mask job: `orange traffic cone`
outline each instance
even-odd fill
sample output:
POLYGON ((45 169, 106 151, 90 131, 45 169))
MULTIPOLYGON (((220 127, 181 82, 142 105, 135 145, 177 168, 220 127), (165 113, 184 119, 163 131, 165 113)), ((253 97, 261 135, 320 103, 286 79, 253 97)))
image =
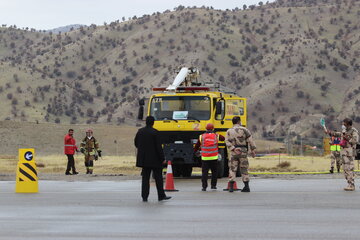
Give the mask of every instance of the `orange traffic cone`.
MULTIPOLYGON (((234 181, 233 190, 235 191, 239 191, 242 189, 239 189, 238 190, 236 181, 234 181)), ((229 191, 230 187, 230 183, 229 181, 226 189, 223 189, 223 191, 229 191)))
POLYGON ((173 175, 171 161, 168 161, 166 177, 166 182, 164 190, 166 191, 170 191, 174 192, 175 191, 179 191, 175 189, 173 175))

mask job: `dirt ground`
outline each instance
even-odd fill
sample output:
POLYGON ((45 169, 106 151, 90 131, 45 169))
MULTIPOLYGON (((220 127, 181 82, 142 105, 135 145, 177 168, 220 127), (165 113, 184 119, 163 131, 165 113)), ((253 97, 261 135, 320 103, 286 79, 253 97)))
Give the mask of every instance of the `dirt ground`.
MULTIPOLYGON (((250 171, 255 172, 321 172, 328 171, 330 166, 330 157, 286 156, 269 156, 267 157, 263 157, 249 158, 250 166, 250 171)), ((99 174, 117 174, 130 175, 137 174, 138 170, 135 166, 135 156, 104 156, 97 161, 94 161, 95 167, 95 171, 99 174)), ((35 156, 35 161, 37 165, 39 173, 50 174, 59 174, 64 173, 67 163, 67 159, 65 155, 49 155, 47 156, 35 156)), ((8 174, 15 172, 18 160, 16 156, 4 155, 0 157, 1 164, 0 167, 0 173, 8 174)), ((79 170, 84 169, 84 159, 82 154, 76 154, 75 157, 76 168, 79 170)), ((194 171, 200 171, 200 169, 195 168, 194 171)))
MULTIPOLYGON (((35 157, 39 179, 44 180, 86 181, 103 180, 108 180, 115 181, 119 180, 140 179, 140 169, 135 167, 135 156, 106 156, 96 161, 93 175, 86 175, 82 155, 75 155, 76 167, 80 174, 73 176, 64 176, 67 161, 65 155, 51 155, 35 157)), ((250 172, 253 177, 266 178, 283 178, 287 179, 308 178, 320 178, 327 177, 338 178, 343 178, 343 173, 328 174, 330 163, 330 158, 316 157, 284 156, 278 157, 264 157, 250 158, 250 172), (313 171, 322 174, 311 174, 313 171), (279 167, 284 165, 287 167, 279 167)), ((8 181, 15 180, 15 176, 18 159, 14 156, 0 156, 0 181, 8 181)), ((193 177, 198 178, 201 174, 201 168, 193 168, 193 177)), ((355 169, 359 171, 359 167, 355 161, 355 169)))

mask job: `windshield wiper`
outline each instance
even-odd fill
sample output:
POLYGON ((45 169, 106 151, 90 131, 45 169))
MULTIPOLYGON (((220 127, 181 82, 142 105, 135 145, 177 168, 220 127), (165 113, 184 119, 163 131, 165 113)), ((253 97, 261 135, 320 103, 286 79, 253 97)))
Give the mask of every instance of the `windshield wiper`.
POLYGON ((170 118, 167 118, 165 117, 160 120, 165 121, 175 121, 177 124, 178 120, 170 118))
POLYGON ((200 124, 200 120, 192 116, 189 116, 186 118, 191 119, 198 121, 200 124))

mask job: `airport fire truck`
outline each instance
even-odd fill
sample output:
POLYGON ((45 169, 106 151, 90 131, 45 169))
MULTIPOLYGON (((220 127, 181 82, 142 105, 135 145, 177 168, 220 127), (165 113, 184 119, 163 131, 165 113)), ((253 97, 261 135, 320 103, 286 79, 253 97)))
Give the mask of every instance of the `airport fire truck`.
MULTIPOLYGON (((246 99, 235 95, 235 92, 224 87, 217 83, 199 82, 199 69, 192 67, 184 67, 179 70, 172 84, 167 87, 163 87, 153 88, 153 91, 160 93, 153 94, 149 99, 147 110, 147 115, 155 118, 154 128, 160 132, 160 138, 164 148, 165 159, 172 161, 174 176, 180 176, 189 177, 192 173, 192 167, 201 167, 201 158, 194 153, 194 146, 198 140, 200 135, 206 131, 205 126, 209 123, 214 124, 215 130, 218 134, 225 136, 227 130, 232 127, 232 118, 235 116, 240 116, 242 125, 246 127, 247 119, 246 99)), ((218 177, 228 176, 228 154, 224 142, 219 142, 218 177)), ((142 113, 145 103, 142 99, 140 102, 139 120, 143 118, 142 113)))

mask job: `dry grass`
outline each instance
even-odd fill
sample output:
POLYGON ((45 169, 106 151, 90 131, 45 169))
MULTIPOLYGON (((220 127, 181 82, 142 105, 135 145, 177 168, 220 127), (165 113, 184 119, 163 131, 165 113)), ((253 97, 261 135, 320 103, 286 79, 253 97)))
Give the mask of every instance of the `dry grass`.
POLYGON ((260 139, 255 139, 256 146, 257 148, 257 152, 270 152, 274 151, 276 152, 285 147, 284 143, 279 142, 275 141, 272 141, 260 139))
POLYGON ((329 156, 325 157, 301 156, 280 156, 280 160, 278 156, 270 156, 268 157, 263 157, 251 158, 249 159, 250 165, 250 171, 255 172, 286 172, 290 171, 299 172, 319 172, 328 171, 330 168, 330 161, 331 161, 329 156))
MULTIPOLYGON (((139 169, 135 167, 135 156, 108 156, 101 158, 95 162, 94 173, 99 174, 121 174, 132 175, 139 174, 139 169)), ((39 173, 45 173, 49 174, 54 173, 64 173, 66 169, 67 160, 66 156, 62 155, 48 155, 50 156, 37 157, 35 160, 37 164, 39 173)), ((15 173, 18 159, 14 156, 7 157, 1 156, 0 158, 2 163, 0 166, 0 173, 15 173)), ((77 155, 79 156, 75 156, 76 169, 82 173, 84 173, 85 169, 82 155, 77 155)))
POLYGON ((70 127, 75 130, 74 137, 76 140, 78 146, 84 137, 86 129, 91 128, 93 129, 95 138, 99 141, 100 147, 103 151, 103 155, 110 156, 130 156, 135 155, 134 138, 137 128, 129 126, 101 125, 101 124, 92 125, 80 124, 63 124, 41 123, 39 124, 28 122, 0 121, 0 135, 5 136, 0 147, 0 152, 4 155, 13 155, 17 156, 19 148, 34 148, 37 156, 62 155, 64 150, 64 137, 70 127))
MULTIPOLYGON (((266 157, 249 158, 251 172, 319 172, 328 171, 330 167, 330 157, 293 156, 281 156, 279 161, 279 156, 270 156, 266 157)), ((135 156, 106 156, 95 162, 94 174, 114 174, 137 175, 141 172, 139 169, 135 167, 135 156)), ((51 155, 47 156, 41 156, 36 158, 39 173, 44 173, 48 174, 57 173, 64 173, 66 168, 67 160, 66 156, 62 155, 51 155)), ((16 169, 16 165, 18 160, 16 156, 7 155, 9 156, 0 156, 0 173, 15 173, 16 169)), ((83 157, 80 154, 75 156, 76 167, 80 172, 84 173, 83 157)), ((193 172, 200 172, 201 170, 196 168, 193 172)), ((357 170, 357 162, 355 167, 357 170)))
POLYGON ((291 164, 290 162, 286 161, 282 162, 281 162, 276 166, 279 168, 290 168, 291 164))

